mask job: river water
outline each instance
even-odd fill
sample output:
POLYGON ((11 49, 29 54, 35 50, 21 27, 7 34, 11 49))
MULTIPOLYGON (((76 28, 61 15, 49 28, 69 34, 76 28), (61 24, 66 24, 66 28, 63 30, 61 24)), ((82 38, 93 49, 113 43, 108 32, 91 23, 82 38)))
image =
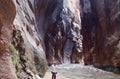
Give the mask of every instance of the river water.
POLYGON ((115 74, 111 72, 107 72, 96 68, 92 66, 86 66, 79 64, 61 64, 63 65, 58 65, 57 69, 58 73, 62 74, 64 76, 69 79, 120 79, 120 74, 115 74))

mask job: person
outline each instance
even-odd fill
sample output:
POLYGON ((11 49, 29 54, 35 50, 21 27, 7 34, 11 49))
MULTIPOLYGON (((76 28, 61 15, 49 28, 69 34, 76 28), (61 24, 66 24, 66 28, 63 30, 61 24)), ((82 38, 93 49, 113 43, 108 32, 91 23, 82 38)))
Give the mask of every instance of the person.
POLYGON ((51 71, 52 75, 52 79, 56 79, 57 69, 56 71, 57 64, 55 60, 54 59, 52 66, 52 70, 51 71))

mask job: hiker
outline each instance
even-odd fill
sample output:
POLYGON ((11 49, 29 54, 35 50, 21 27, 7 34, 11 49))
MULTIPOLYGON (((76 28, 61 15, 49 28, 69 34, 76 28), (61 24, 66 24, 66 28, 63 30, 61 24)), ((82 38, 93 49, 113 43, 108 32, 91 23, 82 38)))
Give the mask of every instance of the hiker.
POLYGON ((51 70, 52 75, 52 79, 56 79, 56 75, 57 73, 56 69, 57 65, 57 63, 54 59, 52 66, 52 72, 51 70))

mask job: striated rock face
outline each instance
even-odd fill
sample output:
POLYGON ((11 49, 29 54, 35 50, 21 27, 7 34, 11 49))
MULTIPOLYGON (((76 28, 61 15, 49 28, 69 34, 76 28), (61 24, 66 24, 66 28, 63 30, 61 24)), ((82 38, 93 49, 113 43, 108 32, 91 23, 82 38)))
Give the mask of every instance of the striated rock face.
MULTIPOLYGON (((45 46, 46 50, 46 55, 48 62, 48 64, 51 64, 54 58, 55 59, 59 62, 58 63, 68 62, 71 61, 71 63, 78 62, 77 55, 78 54, 82 51, 82 37, 80 32, 81 28, 81 24, 80 13, 79 8, 80 10, 79 2, 80 4, 79 0, 46 0, 39 0, 35 2, 39 4, 36 6, 37 11, 35 11, 37 18, 38 24, 36 25, 40 26, 40 25, 41 23, 43 27, 42 28, 40 27, 38 28, 41 29, 42 29, 43 33, 44 34, 40 35, 44 37, 45 46), (44 5, 48 4, 47 5, 47 6, 44 5), (38 5, 41 4, 43 5, 38 5)), ((40 30, 39 30, 40 32, 42 31, 40 30)))
POLYGON ((14 21, 16 11, 15 10, 15 6, 14 6, 12 1, 10 0, 0 0, 0 79, 17 79, 14 68, 13 67, 12 60, 11 60, 10 45, 12 37, 11 34, 12 34, 13 24, 13 19, 14 21))
POLYGON ((81 0, 81 4, 80 2, 81 8, 81 13, 82 27, 83 42, 83 53, 84 61, 85 65, 92 64, 92 58, 93 60, 92 55, 92 51, 94 46, 94 42, 95 40, 94 39, 95 35, 96 23, 95 25, 96 21, 96 14, 95 16, 96 12, 92 11, 92 7, 96 8, 95 7, 95 6, 91 4, 92 2, 92 0, 81 0))
POLYGON ((36 29, 36 21, 34 11, 35 11, 34 4, 34 0, 28 0, 24 1, 18 0, 1 0, 0 3, 0 79, 29 79, 36 79, 34 78, 38 75, 42 77, 44 75, 47 68, 47 64, 44 50, 42 46, 43 43, 41 41, 42 38, 40 39, 36 29))
MULTIPOLYGON (((120 67, 120 52, 119 54, 120 50, 119 43, 120 40, 118 27, 120 27, 116 20, 117 19, 119 18, 120 20, 119 15, 119 13, 120 9, 119 11, 120 5, 119 7, 120 3, 119 0, 113 1, 105 0, 107 1, 102 1, 100 5, 99 1, 96 1, 96 4, 98 8, 96 9, 98 12, 98 23, 99 23, 96 30, 97 31, 96 34, 95 48, 94 51, 96 54, 94 54, 95 56, 93 59, 94 65, 98 67, 100 66, 111 67, 120 67)), ((119 71, 120 73, 120 70, 119 71)))
POLYGON ((46 52, 47 61, 48 59, 48 64, 51 64, 53 60, 54 59, 55 59, 60 63, 66 62, 71 60, 71 62, 78 62, 77 56, 76 55, 80 53, 82 50, 82 37, 80 32, 81 28, 81 24, 80 13, 79 8, 80 10, 79 1, 79 0, 45 0, 36 0, 35 5, 35 10, 37 25, 39 32, 40 36, 45 38, 44 39, 46 52))
POLYGON ((37 28, 38 30, 36 23, 35 11, 35 7, 34 4, 35 0, 13 0, 16 7, 16 16, 14 20, 14 28, 12 38, 12 45, 11 47, 13 63, 16 69, 17 77, 21 79, 25 79, 27 78, 32 79, 36 76, 34 75, 38 75, 42 77, 44 75, 47 68, 47 64, 45 54, 45 50, 44 52, 43 45, 45 43, 42 43, 43 38, 40 38, 37 31, 38 31, 37 28))
POLYGON ((47 57, 48 64, 51 64, 53 59, 55 59, 60 63, 66 62, 68 61, 72 63, 78 63, 79 61, 78 56, 81 51, 82 53, 82 37, 80 32, 81 28, 81 25, 79 0, 72 1, 72 0, 43 0, 1 0, 0 3, 0 51, 1 55, 0 60, 0 78, 11 79, 33 79, 37 76, 38 78, 38 74, 41 78, 44 75, 47 68, 47 64, 46 59, 47 57))
POLYGON ((82 25, 83 31, 82 29, 83 37, 83 48, 84 58, 85 64, 92 64, 92 62, 95 67, 101 68, 106 70, 115 72, 120 73, 120 51, 119 47, 120 35, 120 26, 119 22, 120 18, 119 16, 120 8, 120 1, 118 0, 85 0, 81 0, 82 8, 82 12, 83 16, 81 17, 82 19, 82 25))

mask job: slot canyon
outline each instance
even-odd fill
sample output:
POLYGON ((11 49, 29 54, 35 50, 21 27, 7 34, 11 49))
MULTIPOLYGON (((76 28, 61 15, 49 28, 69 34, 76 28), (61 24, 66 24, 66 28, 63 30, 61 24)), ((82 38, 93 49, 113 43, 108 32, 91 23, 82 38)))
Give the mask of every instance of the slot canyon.
MULTIPOLYGON (((109 79, 120 79, 120 22, 120 0, 0 0, 0 79, 42 79, 49 68, 52 64, 55 59, 58 65, 66 64, 67 62, 70 66, 71 64, 70 68, 76 64, 76 66, 81 67, 80 64, 83 63, 83 70, 78 68, 79 72, 84 70, 88 66, 92 66, 97 69, 103 70, 106 72, 110 72, 114 74, 118 74, 118 77, 114 78, 108 78, 109 79)), ((69 79, 99 79, 97 78, 82 78, 66 78, 69 79)), ((72 72, 71 68, 68 72, 72 72)), ((61 66, 58 67, 61 68, 61 66)))

